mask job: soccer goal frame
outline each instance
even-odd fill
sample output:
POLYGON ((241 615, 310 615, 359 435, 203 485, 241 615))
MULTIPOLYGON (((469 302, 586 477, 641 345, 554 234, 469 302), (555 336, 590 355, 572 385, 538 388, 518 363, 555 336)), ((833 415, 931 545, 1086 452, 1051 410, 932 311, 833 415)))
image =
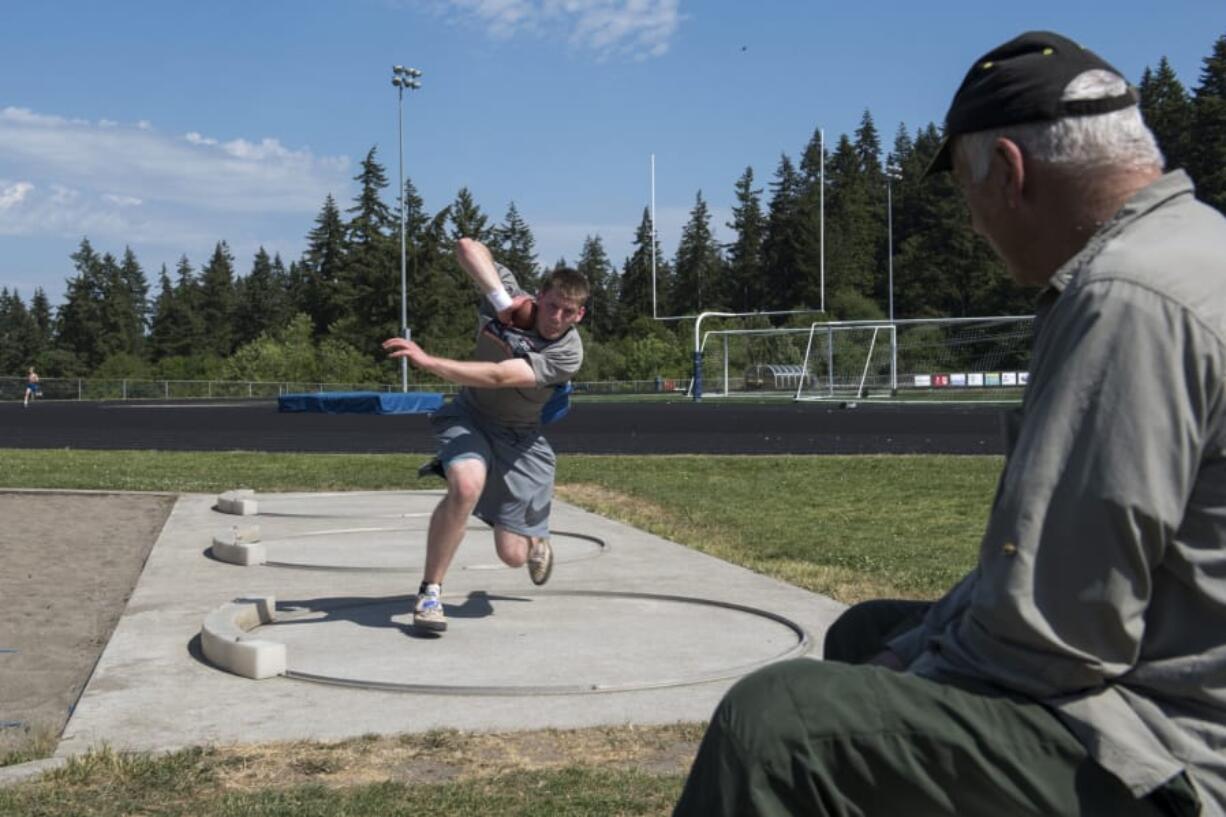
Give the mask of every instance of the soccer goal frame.
POLYGON ((794 398, 796 402, 825 400, 848 396, 848 386, 836 380, 835 349, 834 334, 841 332, 871 332, 862 367, 858 367, 860 374, 853 384, 855 398, 863 398, 874 356, 880 342, 889 343, 889 369, 888 382, 891 396, 897 392, 897 329, 896 324, 850 321, 846 322, 814 322, 810 327, 801 373, 794 398), (814 350, 814 339, 820 334, 825 334, 826 387, 823 395, 820 388, 805 390, 810 383, 820 383, 820 378, 811 375, 815 361, 814 350))

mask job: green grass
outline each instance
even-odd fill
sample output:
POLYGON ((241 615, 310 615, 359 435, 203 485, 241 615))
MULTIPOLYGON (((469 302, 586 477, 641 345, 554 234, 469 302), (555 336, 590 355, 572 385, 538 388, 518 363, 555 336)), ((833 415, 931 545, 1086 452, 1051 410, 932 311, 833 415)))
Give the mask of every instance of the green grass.
MULTIPOLYGON (((938 595, 970 568, 1002 461, 999 457, 909 456, 652 456, 561 456, 558 474, 559 494, 570 501, 755 570, 849 602, 877 595, 930 597, 938 595)), ((216 493, 241 486, 262 491, 412 489, 441 487, 438 479, 416 477, 416 467, 427 455, 299 454, 33 450, 0 450, 7 472, 4 482, 8 487, 216 493)))

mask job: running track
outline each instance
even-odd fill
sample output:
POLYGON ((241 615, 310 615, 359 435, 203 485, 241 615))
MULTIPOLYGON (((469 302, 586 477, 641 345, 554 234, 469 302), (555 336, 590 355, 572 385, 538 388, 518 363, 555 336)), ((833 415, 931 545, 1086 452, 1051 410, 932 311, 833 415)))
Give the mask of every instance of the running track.
MULTIPOLYGON (((569 416, 548 428, 546 434, 558 453, 619 454, 905 454, 917 453, 1002 454, 1002 416, 1009 408, 969 405, 882 405, 861 403, 852 409, 824 403, 786 404, 751 404, 712 400, 701 403, 575 403, 569 416)), ((0 405, 0 448, 148 449, 153 450, 251 450, 275 452, 430 452, 434 447, 426 416, 281 414, 272 401, 219 402, 71 402, 39 401, 24 410, 18 401, 0 405)))

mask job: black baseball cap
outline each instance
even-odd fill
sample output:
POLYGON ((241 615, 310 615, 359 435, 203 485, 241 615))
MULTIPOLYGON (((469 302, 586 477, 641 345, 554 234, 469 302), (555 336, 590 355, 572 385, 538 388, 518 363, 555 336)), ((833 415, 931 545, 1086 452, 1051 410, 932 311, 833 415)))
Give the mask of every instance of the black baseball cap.
POLYGON ((958 135, 1024 123, 1107 113, 1139 104, 1139 96, 1132 85, 1121 95, 1087 100, 1063 100, 1064 90, 1073 79, 1088 70, 1106 70, 1123 78, 1122 73, 1095 54, 1061 35, 1043 30, 1025 33, 983 55, 973 64, 956 93, 946 116, 943 143, 924 175, 952 170, 951 139, 958 135))

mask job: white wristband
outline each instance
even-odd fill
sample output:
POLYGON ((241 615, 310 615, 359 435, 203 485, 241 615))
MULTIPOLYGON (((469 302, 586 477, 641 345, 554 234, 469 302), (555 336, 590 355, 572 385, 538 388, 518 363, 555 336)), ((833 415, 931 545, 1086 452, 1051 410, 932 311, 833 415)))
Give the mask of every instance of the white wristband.
POLYGON ((511 297, 504 288, 499 288, 486 294, 486 296, 493 307, 495 312, 499 313, 511 307, 513 302, 511 297))

